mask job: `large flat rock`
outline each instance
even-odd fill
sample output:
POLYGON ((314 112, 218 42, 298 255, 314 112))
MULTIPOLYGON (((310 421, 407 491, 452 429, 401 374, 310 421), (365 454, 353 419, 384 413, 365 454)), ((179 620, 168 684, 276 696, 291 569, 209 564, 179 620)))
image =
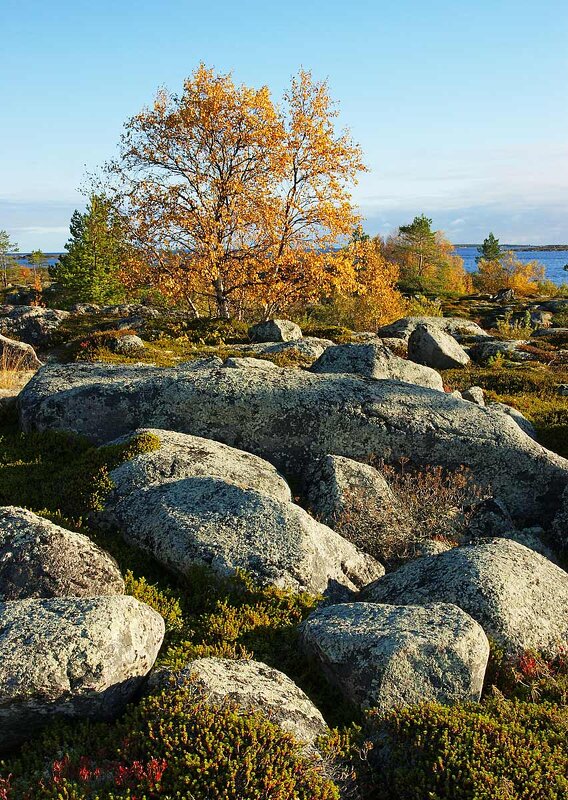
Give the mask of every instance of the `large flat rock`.
POLYGON ((407 458, 413 466, 437 464, 450 469, 466 464, 480 483, 491 485, 492 493, 502 499, 512 513, 541 521, 543 513, 552 513, 568 480, 568 461, 539 446, 506 417, 435 390, 396 381, 375 381, 353 376, 329 374, 317 375, 294 369, 236 369, 223 367, 218 359, 167 369, 105 365, 50 365, 41 369, 25 388, 18 399, 23 430, 61 429, 75 431, 97 442, 106 442, 140 427, 164 428, 214 439, 264 457, 287 475, 298 476, 313 458, 332 453, 363 461, 377 455, 389 462, 407 458))

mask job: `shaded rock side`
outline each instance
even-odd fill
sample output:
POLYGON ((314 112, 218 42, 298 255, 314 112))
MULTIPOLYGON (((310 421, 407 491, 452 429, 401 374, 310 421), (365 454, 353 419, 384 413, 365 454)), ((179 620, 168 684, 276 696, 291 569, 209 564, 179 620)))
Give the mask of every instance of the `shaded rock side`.
POLYGON ((409 359, 419 364, 438 369, 452 369, 467 366, 470 361, 469 356, 457 341, 450 335, 444 331, 434 326, 422 324, 415 328, 408 341, 408 355, 409 359))
POLYGON ((117 564, 111 556, 99 548, 84 535, 66 530, 27 510, 14 507, 0 507, 0 601, 18 600, 26 598, 79 597, 89 597, 124 593, 124 582, 117 564))

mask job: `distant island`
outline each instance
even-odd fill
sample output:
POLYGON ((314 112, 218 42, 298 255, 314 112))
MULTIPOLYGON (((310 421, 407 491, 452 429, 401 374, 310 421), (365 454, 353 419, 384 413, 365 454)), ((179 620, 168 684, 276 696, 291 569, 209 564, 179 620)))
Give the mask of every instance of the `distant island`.
MULTIPOLYGON (((529 245, 502 244, 501 246, 502 250, 512 250, 521 252, 524 251, 563 251, 568 250, 568 244, 529 245)), ((454 244, 454 247, 459 248, 466 248, 479 247, 481 244, 454 244)))

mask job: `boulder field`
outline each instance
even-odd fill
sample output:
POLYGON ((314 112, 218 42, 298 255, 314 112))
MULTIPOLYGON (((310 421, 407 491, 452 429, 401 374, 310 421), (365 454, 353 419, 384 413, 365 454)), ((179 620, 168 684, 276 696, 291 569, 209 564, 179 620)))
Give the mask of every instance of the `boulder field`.
MULTIPOLYGON (((165 369, 143 364, 47 363, 23 389, 17 402, 22 431, 72 431, 97 444, 124 444, 143 433, 156 445, 144 452, 130 450, 110 467, 108 489, 84 524, 102 542, 119 536, 177 577, 177 583, 190 593, 196 564, 223 576, 245 570, 255 585, 280 598, 280 590, 309 593, 311 614, 290 633, 299 658, 323 687, 326 679, 350 706, 378 708, 379 712, 430 701, 449 705, 480 700, 492 641, 512 660, 533 650, 554 658, 568 643, 568 575, 559 565, 568 534, 568 461, 537 444, 530 423, 507 406, 492 406, 479 387, 448 394, 436 368, 466 366, 473 346, 480 348, 488 336, 473 322, 415 317, 400 321, 347 345, 303 337, 300 328, 285 320, 273 320, 251 328, 252 345, 239 345, 227 361, 214 357, 165 369), (406 497, 382 462, 419 470, 439 466, 449 471, 465 468, 481 490, 456 509, 463 517, 464 536, 436 536, 425 523, 422 547, 389 556, 406 497), (315 362, 310 369, 285 368, 250 356, 293 350, 315 362), (400 342, 414 361, 394 355, 388 341, 400 342)), ((38 733, 51 719, 113 719, 140 693, 186 684, 205 703, 261 710, 313 752, 328 725, 313 701, 286 674, 261 661, 189 655, 154 667, 167 627, 158 612, 131 596, 115 560, 88 539, 23 508, 0 507, 0 750, 9 750, 38 733)), ((37 326, 39 318, 55 327, 62 319, 27 311, 10 316, 11 326, 37 326)), ((439 501, 434 514, 453 513, 439 501)))
POLYGON ((217 358, 166 368, 95 364, 49 365, 41 369, 23 390, 18 400, 23 430, 72 430, 102 444, 143 426, 166 429, 212 439, 263 457, 277 467, 287 477, 297 478, 314 459, 332 453, 365 462, 371 456, 390 462, 406 459, 414 466, 439 465, 451 469, 466 465, 480 484, 489 485, 493 494, 502 500, 514 516, 538 520, 554 512, 560 494, 568 482, 568 462, 531 440, 510 417, 436 390, 392 380, 374 380, 346 374, 313 374, 295 369, 228 368, 217 358))

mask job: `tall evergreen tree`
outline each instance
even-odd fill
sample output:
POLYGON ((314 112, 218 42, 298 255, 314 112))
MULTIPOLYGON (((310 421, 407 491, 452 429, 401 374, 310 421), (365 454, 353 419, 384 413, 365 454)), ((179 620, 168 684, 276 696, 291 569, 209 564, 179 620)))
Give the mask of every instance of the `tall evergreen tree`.
POLYGON ((488 261, 496 261, 500 259, 502 255, 501 249, 499 241, 491 231, 480 247, 477 248, 479 254, 476 258, 476 262, 478 265, 481 260, 488 261))
POLYGON ((14 261, 9 254, 18 251, 18 245, 10 240, 10 236, 6 230, 0 230, 0 272, 2 283, 5 288, 8 284, 8 268, 14 265, 14 261))
POLYGON ((123 300, 124 290, 119 278, 119 270, 126 253, 126 248, 121 220, 105 197, 92 194, 84 214, 76 210, 73 214, 70 225, 71 237, 65 247, 67 253, 61 256, 58 263, 50 270, 67 302, 82 302, 109 303, 123 300))
POLYGON ((405 250, 410 259, 409 267, 412 265, 418 287, 423 289, 422 282, 426 269, 436 250, 436 235, 432 228, 432 219, 428 218, 424 214, 415 217, 411 224, 399 226, 399 245, 401 249, 405 250))

